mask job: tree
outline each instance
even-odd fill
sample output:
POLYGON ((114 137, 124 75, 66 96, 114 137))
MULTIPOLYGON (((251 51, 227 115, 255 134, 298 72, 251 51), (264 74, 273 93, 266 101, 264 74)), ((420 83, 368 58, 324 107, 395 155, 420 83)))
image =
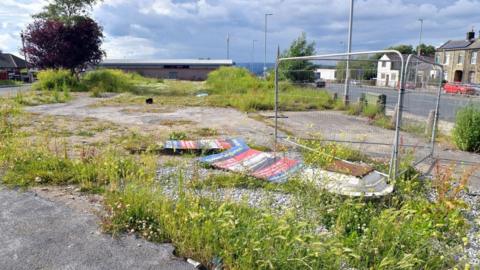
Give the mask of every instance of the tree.
POLYGON ((27 54, 30 63, 39 68, 65 68, 71 70, 72 74, 90 64, 98 64, 101 60, 105 53, 100 48, 102 42, 103 36, 101 27, 93 20, 87 17, 78 17, 74 23, 70 24, 57 20, 37 20, 28 26, 24 34, 25 42, 25 46, 23 53, 27 54))
POLYGON ((99 2, 99 0, 55 0, 43 8, 43 11, 32 16, 36 19, 51 20, 58 20, 70 24, 77 20, 82 18, 87 17, 89 11, 95 3, 99 2))
POLYGON ((411 45, 406 45, 402 44, 402 45, 393 46, 386 49, 392 50, 396 50, 400 52, 402 54, 413 54, 414 52, 413 46, 411 45))
MULTIPOLYGON (((435 47, 431 45, 427 45, 422 43, 419 47, 420 49, 420 54, 423 56, 428 56, 433 57, 435 55, 436 49, 435 47)), ((414 53, 417 54, 417 52, 415 49, 414 53)))
MULTIPOLYGON (((281 63, 280 70, 284 72, 282 77, 296 82, 313 81, 315 78, 314 69, 315 71, 315 65, 308 61, 289 61, 281 63)), ((295 57, 315 55, 315 42, 308 43, 306 38, 306 34, 303 32, 297 39, 292 42, 289 49, 284 51, 281 55, 281 57, 295 57)))

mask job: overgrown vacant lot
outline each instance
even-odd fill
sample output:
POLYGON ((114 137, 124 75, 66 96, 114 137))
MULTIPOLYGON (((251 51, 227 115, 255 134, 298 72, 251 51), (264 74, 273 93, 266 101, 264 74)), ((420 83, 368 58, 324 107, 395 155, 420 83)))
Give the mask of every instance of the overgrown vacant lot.
MULTIPOLYGON (((263 138, 268 138, 272 130, 264 120, 251 118, 233 109, 209 108, 205 106, 229 106, 245 111, 272 107, 272 94, 243 80, 245 87, 234 83, 226 88, 214 81, 199 83, 147 80, 129 87, 144 85, 149 91, 123 93, 110 98, 93 99, 86 94, 71 94, 69 90, 34 93, 49 102, 73 101, 69 103, 24 108, 17 104, 26 104, 30 94, 0 101, 0 163, 3 183, 9 186, 78 185, 83 192, 102 194, 108 214, 103 217, 102 229, 114 235, 122 233, 135 234, 155 242, 172 242, 178 255, 195 259, 210 267, 221 264, 227 269, 444 269, 455 267, 463 268, 467 261, 465 250, 471 239, 466 236, 469 224, 464 215, 467 208, 461 197, 468 174, 456 177, 447 169, 439 169, 435 182, 424 181, 412 167, 403 178, 396 180, 396 191, 389 197, 372 199, 360 198, 355 199, 332 195, 320 189, 313 183, 297 177, 284 184, 267 183, 259 180, 206 168, 197 163, 195 155, 170 156, 161 152, 161 141, 170 138, 174 139, 237 136, 247 137, 251 145, 267 150, 269 145, 263 138), (154 96, 154 106, 144 105, 145 98, 154 96), (182 108, 177 105, 199 105, 194 108, 182 108), (206 98, 195 96, 204 92, 210 93, 206 98)), ((347 145, 313 145, 321 152, 342 154, 343 158, 368 162, 380 170, 386 166, 384 160, 374 160, 347 145)), ((293 89, 288 103, 292 110, 331 108, 335 105, 326 92, 322 102, 294 98, 297 90, 293 89)), ((321 166, 328 162, 322 154, 304 156, 307 162, 321 166)), ((93 95, 102 96, 103 92, 100 88, 93 95)))

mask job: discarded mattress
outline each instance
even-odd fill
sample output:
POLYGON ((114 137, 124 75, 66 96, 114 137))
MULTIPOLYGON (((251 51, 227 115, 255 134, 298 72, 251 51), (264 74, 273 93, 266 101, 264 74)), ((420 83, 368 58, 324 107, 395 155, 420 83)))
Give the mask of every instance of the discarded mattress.
POLYGON ((208 164, 215 168, 227 170, 234 172, 243 173, 260 179, 264 179, 271 182, 280 183, 287 181, 288 177, 297 172, 302 165, 299 161, 283 157, 279 157, 269 153, 267 153, 252 149, 245 145, 238 145, 224 152, 207 156, 200 158, 200 162, 208 164))
POLYGON ((191 151, 196 151, 217 152, 229 149, 235 146, 239 146, 248 147, 243 139, 206 139, 202 140, 169 140, 165 142, 163 148, 168 151, 176 152, 191 151))

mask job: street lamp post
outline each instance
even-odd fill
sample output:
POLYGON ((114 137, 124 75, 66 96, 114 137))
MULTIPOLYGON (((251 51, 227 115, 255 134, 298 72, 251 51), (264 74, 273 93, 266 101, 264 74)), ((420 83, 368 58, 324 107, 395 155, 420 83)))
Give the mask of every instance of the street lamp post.
MULTIPOLYGON (((420 21, 420 32, 419 43, 417 49, 417 56, 420 57, 421 55, 421 47, 422 41, 423 27, 423 23, 424 19, 420 18, 417 20, 420 21)), ((414 77, 415 84, 414 82, 415 87, 417 87, 418 69, 418 60, 417 58, 416 62, 415 79, 414 77)))
POLYGON ((255 59, 254 58, 255 46, 255 42, 257 42, 257 40, 252 40, 252 46, 251 61, 251 65, 250 65, 251 67, 250 68, 252 73, 254 73, 254 63, 255 59))
POLYGON ((227 60, 230 59, 230 51, 229 53, 230 47, 230 35, 228 32, 226 40, 227 46, 227 60))
POLYGON ((265 29, 264 34, 265 32, 264 41, 264 57, 263 74, 263 78, 266 79, 266 73, 267 69, 266 65, 267 57, 267 17, 274 15, 271 13, 266 13, 265 16, 265 29))
MULTIPOLYGON (((345 79, 344 94, 344 101, 345 105, 349 105, 349 90, 350 70, 350 55, 347 56, 346 69, 345 79)), ((348 46, 348 53, 351 53, 352 36, 353 16, 354 0, 350 0, 350 13, 349 17, 348 46)))

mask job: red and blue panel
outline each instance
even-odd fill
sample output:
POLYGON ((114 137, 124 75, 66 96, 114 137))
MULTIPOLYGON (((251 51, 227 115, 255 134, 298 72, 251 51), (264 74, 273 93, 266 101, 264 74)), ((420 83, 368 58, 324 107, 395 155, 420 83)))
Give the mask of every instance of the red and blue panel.
POLYGON ((302 165, 299 161, 287 158, 274 156, 273 154, 263 152, 240 145, 218 154, 211 155, 200 158, 201 162, 207 163, 218 169, 222 169, 246 174, 257 178, 279 183, 287 180, 289 176, 296 172, 302 165))

